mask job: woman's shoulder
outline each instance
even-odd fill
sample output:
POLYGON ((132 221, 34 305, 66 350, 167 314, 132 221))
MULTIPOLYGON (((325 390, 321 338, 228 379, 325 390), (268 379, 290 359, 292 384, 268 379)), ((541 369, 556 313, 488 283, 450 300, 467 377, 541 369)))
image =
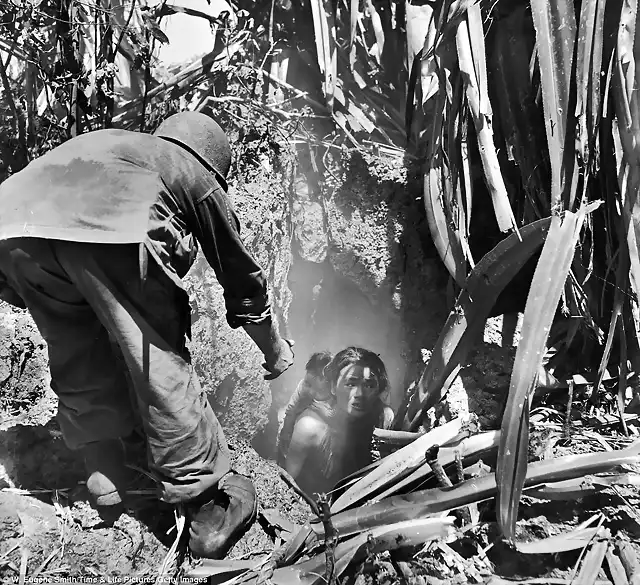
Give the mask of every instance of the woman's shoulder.
POLYGON ((327 432, 328 426, 325 420, 316 412, 312 409, 306 409, 299 417, 295 424, 294 433, 298 436, 298 440, 304 438, 306 444, 317 444, 323 439, 327 432))

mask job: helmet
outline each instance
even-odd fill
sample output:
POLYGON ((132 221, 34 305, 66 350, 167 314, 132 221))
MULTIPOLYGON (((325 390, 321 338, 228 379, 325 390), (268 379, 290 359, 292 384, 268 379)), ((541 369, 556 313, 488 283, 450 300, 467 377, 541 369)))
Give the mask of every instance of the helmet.
POLYGON ((216 121, 204 114, 196 112, 184 111, 173 115, 164 120, 155 131, 154 135, 178 144, 187 150, 209 169, 214 171, 225 190, 228 188, 226 179, 231 163, 231 149, 226 134, 216 121))

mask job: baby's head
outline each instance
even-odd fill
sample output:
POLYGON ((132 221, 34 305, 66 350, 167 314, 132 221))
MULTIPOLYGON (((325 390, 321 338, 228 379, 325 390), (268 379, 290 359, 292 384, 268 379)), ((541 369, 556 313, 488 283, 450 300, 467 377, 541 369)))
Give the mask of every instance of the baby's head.
POLYGON ((330 388, 325 378, 324 369, 331 361, 333 356, 329 351, 320 351, 312 354, 306 364, 305 369, 305 382, 313 389, 315 398, 320 400, 327 399, 331 396, 330 388))

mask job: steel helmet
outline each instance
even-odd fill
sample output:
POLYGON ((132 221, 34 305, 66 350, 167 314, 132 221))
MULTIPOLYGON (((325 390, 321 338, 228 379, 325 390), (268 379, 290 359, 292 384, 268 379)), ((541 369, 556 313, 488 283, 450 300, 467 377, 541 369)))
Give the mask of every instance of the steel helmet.
POLYGON ((214 171, 225 191, 228 187, 226 179, 231 163, 231 149, 226 134, 216 121, 204 114, 197 112, 185 111, 170 116, 155 130, 154 135, 178 144, 187 150, 208 168, 214 171))

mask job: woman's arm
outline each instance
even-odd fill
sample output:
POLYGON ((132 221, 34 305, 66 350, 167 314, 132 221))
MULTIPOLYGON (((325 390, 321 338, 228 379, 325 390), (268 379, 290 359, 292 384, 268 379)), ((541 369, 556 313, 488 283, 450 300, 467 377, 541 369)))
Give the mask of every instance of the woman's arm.
POLYGON ((313 395, 312 390, 306 383, 306 378, 302 379, 290 399, 286 407, 282 425, 278 437, 278 464, 284 467, 284 463, 290 444, 296 422, 302 413, 310 406, 313 401, 313 395))
POLYGON ((302 415, 298 420, 294 427, 285 461, 285 469, 301 487, 304 491, 305 478, 301 476, 305 463, 318 448, 324 432, 326 431, 326 424, 311 415, 302 415))

